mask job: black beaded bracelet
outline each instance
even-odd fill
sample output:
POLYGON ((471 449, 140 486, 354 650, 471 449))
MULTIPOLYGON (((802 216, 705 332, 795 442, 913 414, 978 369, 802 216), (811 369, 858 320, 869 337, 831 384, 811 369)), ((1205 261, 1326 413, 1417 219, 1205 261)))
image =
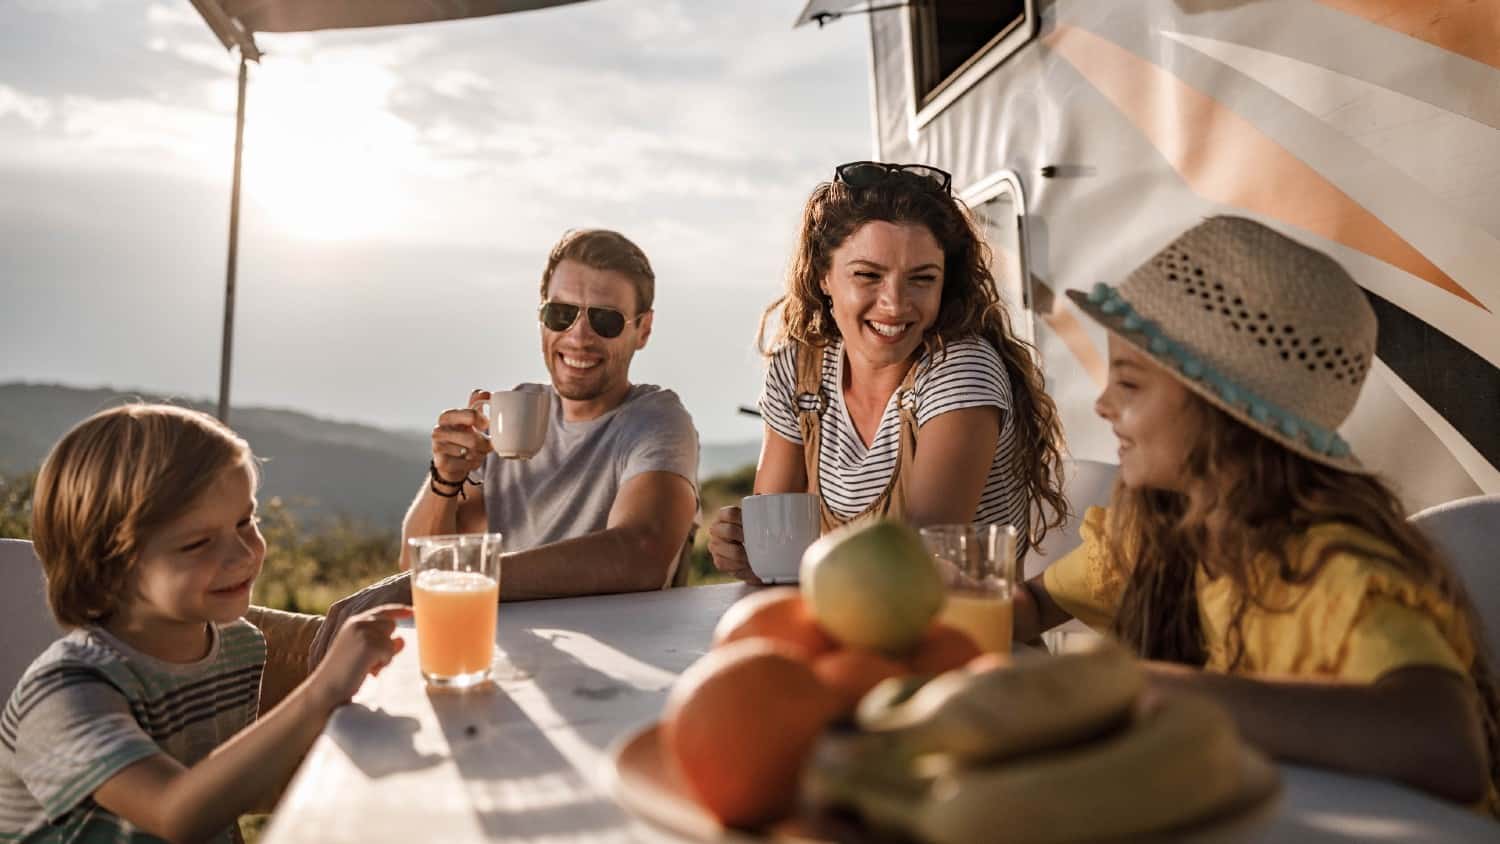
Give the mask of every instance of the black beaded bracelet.
POLYGON ((430 459, 429 464, 429 473, 432 481, 443 486, 453 488, 461 488, 464 484, 464 480, 454 481, 447 480, 440 476, 437 471, 434 460, 430 459))
POLYGON ((452 498, 461 496, 463 492, 462 487, 448 491, 444 491, 440 489, 433 483, 429 483, 429 490, 434 494, 440 497, 447 498, 452 498))

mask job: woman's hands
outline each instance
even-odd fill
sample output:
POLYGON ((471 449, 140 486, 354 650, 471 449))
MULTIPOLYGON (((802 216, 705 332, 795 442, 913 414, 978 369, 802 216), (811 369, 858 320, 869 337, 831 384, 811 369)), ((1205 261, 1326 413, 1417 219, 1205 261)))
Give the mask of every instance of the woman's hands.
POLYGON ((473 471, 481 467, 491 448, 488 436, 489 422, 480 408, 492 397, 488 391, 475 389, 471 391, 467 408, 446 410, 440 416, 431 434, 433 464, 439 476, 450 483, 461 483, 473 471))
POLYGON ((753 585, 764 585, 751 569, 744 544, 741 508, 737 506, 722 507, 709 530, 708 547, 716 569, 753 585))

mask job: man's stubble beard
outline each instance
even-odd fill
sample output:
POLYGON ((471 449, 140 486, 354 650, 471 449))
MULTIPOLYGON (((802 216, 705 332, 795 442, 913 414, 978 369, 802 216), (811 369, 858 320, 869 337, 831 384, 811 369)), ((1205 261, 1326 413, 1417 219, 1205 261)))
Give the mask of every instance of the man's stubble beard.
MULTIPOLYGON (((606 377, 590 380, 580 384, 565 385, 559 383, 560 379, 556 377, 555 373, 548 373, 553 375, 552 380, 552 385, 561 398, 571 401, 594 401, 609 392, 612 383, 610 379, 606 377)), ((606 365, 600 364, 601 368, 606 365)))
POLYGON ((554 381, 554 388, 562 398, 571 401, 592 401, 603 395, 607 391, 602 385, 594 388, 567 388, 561 387, 554 381))

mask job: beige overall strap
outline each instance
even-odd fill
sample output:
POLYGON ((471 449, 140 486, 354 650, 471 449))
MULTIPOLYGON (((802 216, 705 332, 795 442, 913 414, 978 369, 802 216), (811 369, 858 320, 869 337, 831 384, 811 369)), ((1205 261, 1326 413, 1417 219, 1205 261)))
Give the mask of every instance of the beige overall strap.
POLYGON ((891 481, 884 495, 871 506, 870 512, 879 508, 878 514, 892 518, 905 519, 908 513, 907 498, 907 480, 912 472, 916 456, 918 427, 916 411, 915 381, 920 362, 910 368, 897 393, 898 411, 900 415, 900 433, 898 454, 891 481))
POLYGON ((822 415, 829 405, 829 398, 822 384, 822 373, 825 348, 799 345, 796 351, 795 365, 797 376, 794 405, 798 415, 798 424, 803 443, 804 465, 808 485, 806 490, 819 499, 822 529, 825 533, 842 523, 828 508, 821 494, 819 479, 822 415))
POLYGON ((885 489, 863 512, 846 519, 831 511, 820 492, 819 477, 820 422, 822 413, 828 408, 827 392, 821 389, 823 355, 801 349, 797 360, 799 425, 802 436, 809 492, 818 496, 823 533, 856 520, 884 517, 904 518, 906 513, 906 496, 903 480, 915 459, 917 430, 914 383, 919 365, 915 364, 909 369, 896 393, 900 423, 897 461, 885 489))

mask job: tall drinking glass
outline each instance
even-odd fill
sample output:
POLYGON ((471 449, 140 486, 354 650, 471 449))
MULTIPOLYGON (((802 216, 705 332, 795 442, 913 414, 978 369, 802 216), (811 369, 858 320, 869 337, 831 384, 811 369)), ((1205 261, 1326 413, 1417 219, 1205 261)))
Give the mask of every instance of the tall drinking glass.
POLYGON ((983 651, 1009 653, 1012 645, 1013 623, 1013 589, 1016 584, 1016 558, 1017 531, 1012 525, 949 524, 924 527, 920 531, 925 546, 933 556, 947 588, 947 597, 938 620, 966 632, 983 651))
POLYGON ((465 688, 490 679, 498 609, 501 553, 501 533, 417 537, 409 540, 412 560, 412 593, 421 673, 428 683, 436 687, 465 688))

